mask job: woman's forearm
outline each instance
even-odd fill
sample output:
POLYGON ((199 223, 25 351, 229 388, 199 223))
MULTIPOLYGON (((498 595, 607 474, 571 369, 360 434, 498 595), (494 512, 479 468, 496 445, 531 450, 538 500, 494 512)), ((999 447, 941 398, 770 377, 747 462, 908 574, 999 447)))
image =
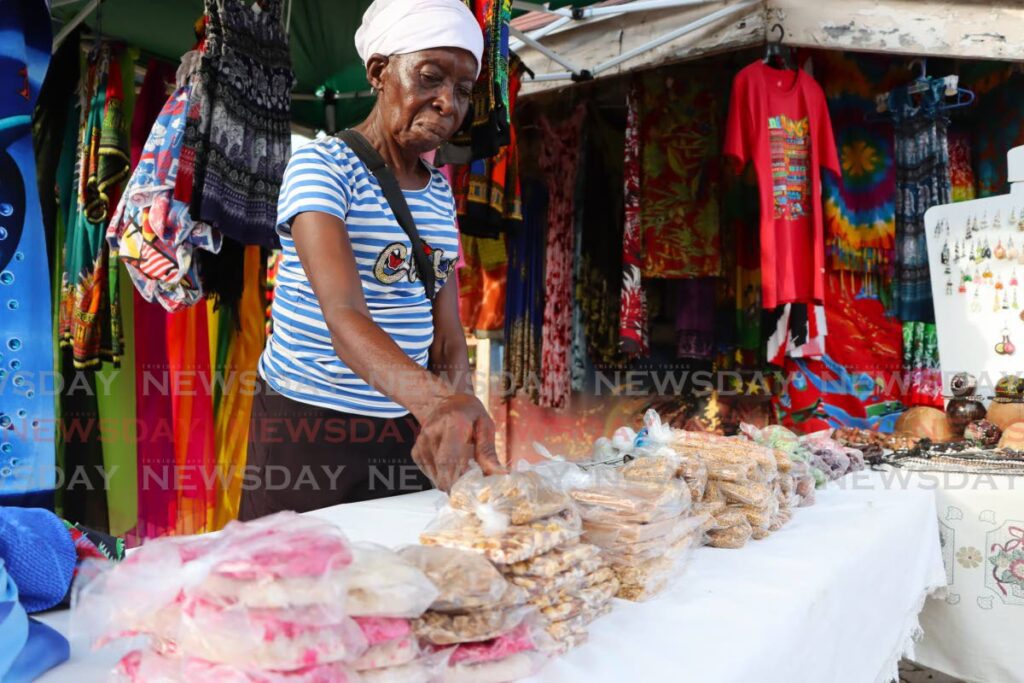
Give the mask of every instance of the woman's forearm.
POLYGON ((391 337, 385 332, 365 313, 346 305, 322 310, 331 334, 333 346, 340 359, 356 374, 372 387, 407 409, 422 423, 431 414, 438 403, 454 392, 448 384, 410 359, 391 337))

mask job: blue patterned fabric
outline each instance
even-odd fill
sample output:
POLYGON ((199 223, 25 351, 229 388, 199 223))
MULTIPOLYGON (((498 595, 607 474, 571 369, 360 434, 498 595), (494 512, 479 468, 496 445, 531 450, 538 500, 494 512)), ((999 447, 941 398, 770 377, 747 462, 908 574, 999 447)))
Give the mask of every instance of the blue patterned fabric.
POLYGON ((44 0, 0 0, 0 185, 0 321, 0 447, 0 505, 27 505, 52 507, 55 482, 55 459, 51 298, 46 245, 42 221, 31 132, 31 113, 50 59, 51 35, 49 12, 44 0))
POLYGON ((895 120, 896 186, 896 246, 893 291, 894 315, 905 321, 933 323, 934 316, 924 222, 925 211, 934 206, 950 203, 951 195, 947 141, 947 115, 939 108, 944 99, 945 83, 941 80, 932 80, 930 89, 919 95, 911 95, 905 87, 890 93, 889 109, 895 120))

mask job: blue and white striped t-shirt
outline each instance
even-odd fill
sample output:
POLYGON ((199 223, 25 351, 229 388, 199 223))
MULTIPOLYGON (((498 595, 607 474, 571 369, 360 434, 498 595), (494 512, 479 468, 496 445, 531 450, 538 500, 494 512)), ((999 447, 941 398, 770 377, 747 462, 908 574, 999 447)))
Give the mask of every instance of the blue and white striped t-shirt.
MULTIPOLYGON (((278 202, 278 225, 283 255, 278 271, 272 308, 273 330, 260 360, 259 373, 274 390, 296 401, 350 413, 379 417, 401 417, 409 411, 368 385, 337 357, 320 305, 301 264, 290 233, 291 220, 301 212, 314 211, 330 214, 344 220, 362 281, 363 293, 373 320, 420 366, 426 367, 433 334, 432 306, 416 273, 411 243, 396 219, 373 175, 345 143, 334 137, 322 137, 296 150, 287 166, 278 202)), ((445 177, 432 167, 430 183, 422 190, 402 191, 434 265, 438 292, 454 269, 459 252, 453 195, 445 177)))

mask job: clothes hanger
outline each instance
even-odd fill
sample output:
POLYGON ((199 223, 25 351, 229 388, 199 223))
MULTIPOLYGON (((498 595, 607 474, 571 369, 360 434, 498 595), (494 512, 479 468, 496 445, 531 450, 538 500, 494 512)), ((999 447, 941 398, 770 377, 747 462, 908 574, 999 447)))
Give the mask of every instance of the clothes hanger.
MULTIPOLYGON (((923 57, 912 59, 908 66, 912 69, 915 65, 920 68, 916 79, 905 87, 910 96, 930 91, 937 81, 941 81, 944 85, 944 95, 948 98, 953 97, 957 98, 953 102, 940 104, 938 109, 942 111, 948 111, 970 106, 976 99, 976 94, 970 89, 959 87, 959 76, 954 74, 938 79, 929 76, 927 72, 927 59, 923 57)), ((883 116, 871 116, 865 118, 870 121, 885 120, 891 118, 891 113, 888 109, 891 91, 876 96, 876 111, 883 116)))
POLYGON ((764 59, 763 63, 770 66, 781 64, 781 68, 789 70, 796 70, 795 61, 793 57, 793 49, 782 44, 785 38, 785 29, 781 24, 776 23, 769 29, 769 33, 778 31, 779 35, 776 40, 770 40, 766 42, 764 59))

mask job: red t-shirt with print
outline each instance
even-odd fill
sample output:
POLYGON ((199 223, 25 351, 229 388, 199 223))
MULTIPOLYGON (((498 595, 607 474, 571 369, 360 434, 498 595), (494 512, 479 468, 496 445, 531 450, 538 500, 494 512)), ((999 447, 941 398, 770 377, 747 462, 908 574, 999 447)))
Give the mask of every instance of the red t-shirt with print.
POLYGON ((802 70, 779 70, 758 61, 743 69, 733 83, 724 152, 740 161, 743 166, 752 160, 758 179, 761 215, 760 225, 763 308, 770 309, 791 302, 822 303, 825 294, 824 271, 823 210, 821 200, 821 168, 839 175, 839 162, 824 93, 811 76, 802 70))

